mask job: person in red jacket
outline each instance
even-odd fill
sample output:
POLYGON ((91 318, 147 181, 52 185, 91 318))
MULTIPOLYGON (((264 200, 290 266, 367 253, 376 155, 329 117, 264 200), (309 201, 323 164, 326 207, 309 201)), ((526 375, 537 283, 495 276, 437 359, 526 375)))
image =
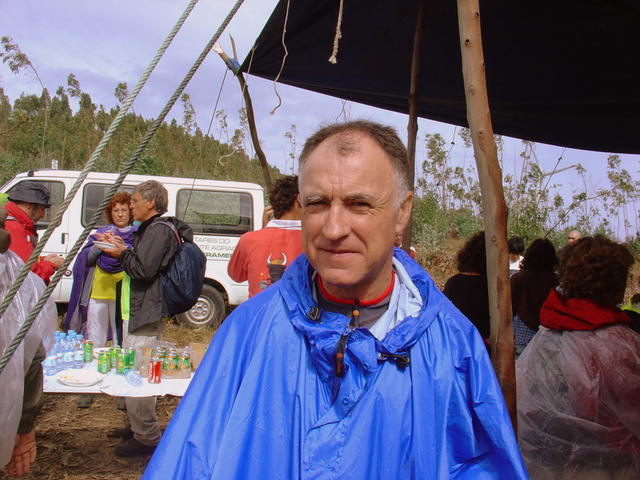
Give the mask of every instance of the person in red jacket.
MULTIPOLYGON (((11 241, 9 248, 25 262, 27 261, 38 241, 38 236, 35 223, 45 215, 45 210, 50 207, 50 194, 48 190, 42 183, 31 181, 25 181, 18 184, 8 195, 9 201, 3 207, 6 212, 5 229, 11 234, 11 241)), ((31 270, 47 283, 55 272, 63 263, 64 258, 52 253, 33 264, 31 270)))
POLYGON ((269 199, 273 212, 274 219, 269 221, 263 229, 243 234, 235 249, 228 265, 228 274, 234 281, 241 282, 248 280, 249 284, 249 297, 252 297, 280 279, 285 268, 302 252, 301 229, 301 209, 298 197, 298 176, 284 176, 275 182, 269 193, 269 199))

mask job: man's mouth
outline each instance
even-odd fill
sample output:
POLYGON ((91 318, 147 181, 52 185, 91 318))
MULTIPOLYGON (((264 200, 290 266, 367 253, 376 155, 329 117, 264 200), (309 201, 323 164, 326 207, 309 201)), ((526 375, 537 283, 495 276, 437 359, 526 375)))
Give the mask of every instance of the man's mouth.
POLYGON ((326 248, 320 248, 320 250, 328 254, 333 255, 344 255, 356 253, 355 251, 351 250, 342 249, 326 248))

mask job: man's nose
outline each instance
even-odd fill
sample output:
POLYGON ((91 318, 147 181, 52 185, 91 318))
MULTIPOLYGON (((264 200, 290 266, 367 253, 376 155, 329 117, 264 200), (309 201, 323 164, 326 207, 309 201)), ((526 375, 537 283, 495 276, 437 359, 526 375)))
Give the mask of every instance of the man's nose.
POLYGON ((348 235, 350 228, 348 217, 348 214, 342 205, 331 205, 328 211, 326 219, 323 228, 323 233, 326 238, 332 240, 337 240, 348 235))

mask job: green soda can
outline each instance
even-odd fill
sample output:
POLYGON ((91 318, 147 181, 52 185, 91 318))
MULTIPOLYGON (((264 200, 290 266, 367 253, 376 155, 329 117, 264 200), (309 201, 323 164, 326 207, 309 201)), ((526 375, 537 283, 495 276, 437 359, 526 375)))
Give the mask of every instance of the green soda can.
POLYGON ((126 364, 125 368, 130 369, 134 369, 135 365, 135 349, 131 348, 127 348, 129 349, 125 349, 126 353, 126 364))
POLYGON ((118 352, 117 356, 116 373, 119 374, 124 374, 125 371, 127 366, 127 355, 126 350, 122 349, 118 352))
POLYGON ((169 369, 177 371, 180 370, 180 362, 178 354, 176 352, 172 352, 168 354, 169 365, 169 369))
POLYGON ((98 354, 98 372, 105 374, 110 372, 110 356, 108 352, 104 351, 100 351, 98 354))
POLYGON ((110 368, 113 369, 117 369, 118 358, 118 354, 120 350, 118 347, 112 347, 109 349, 110 359, 110 368))
POLYGON ((169 357, 165 355, 164 357, 160 357, 161 365, 161 369, 164 371, 168 371, 169 369, 169 357))
POLYGON ((84 352, 84 363, 91 363, 93 360, 93 342, 91 341, 86 341, 83 346, 84 352))
POLYGON ((181 353, 180 358, 180 370, 189 371, 191 370, 191 357, 189 352, 185 351, 181 353))

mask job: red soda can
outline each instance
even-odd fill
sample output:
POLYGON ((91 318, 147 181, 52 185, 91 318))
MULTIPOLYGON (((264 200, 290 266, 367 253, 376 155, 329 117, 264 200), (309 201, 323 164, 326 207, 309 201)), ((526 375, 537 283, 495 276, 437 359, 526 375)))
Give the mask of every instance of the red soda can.
POLYGON ((156 384, 161 382, 162 363, 160 359, 161 358, 153 357, 149 364, 148 376, 147 377, 148 383, 156 384))

